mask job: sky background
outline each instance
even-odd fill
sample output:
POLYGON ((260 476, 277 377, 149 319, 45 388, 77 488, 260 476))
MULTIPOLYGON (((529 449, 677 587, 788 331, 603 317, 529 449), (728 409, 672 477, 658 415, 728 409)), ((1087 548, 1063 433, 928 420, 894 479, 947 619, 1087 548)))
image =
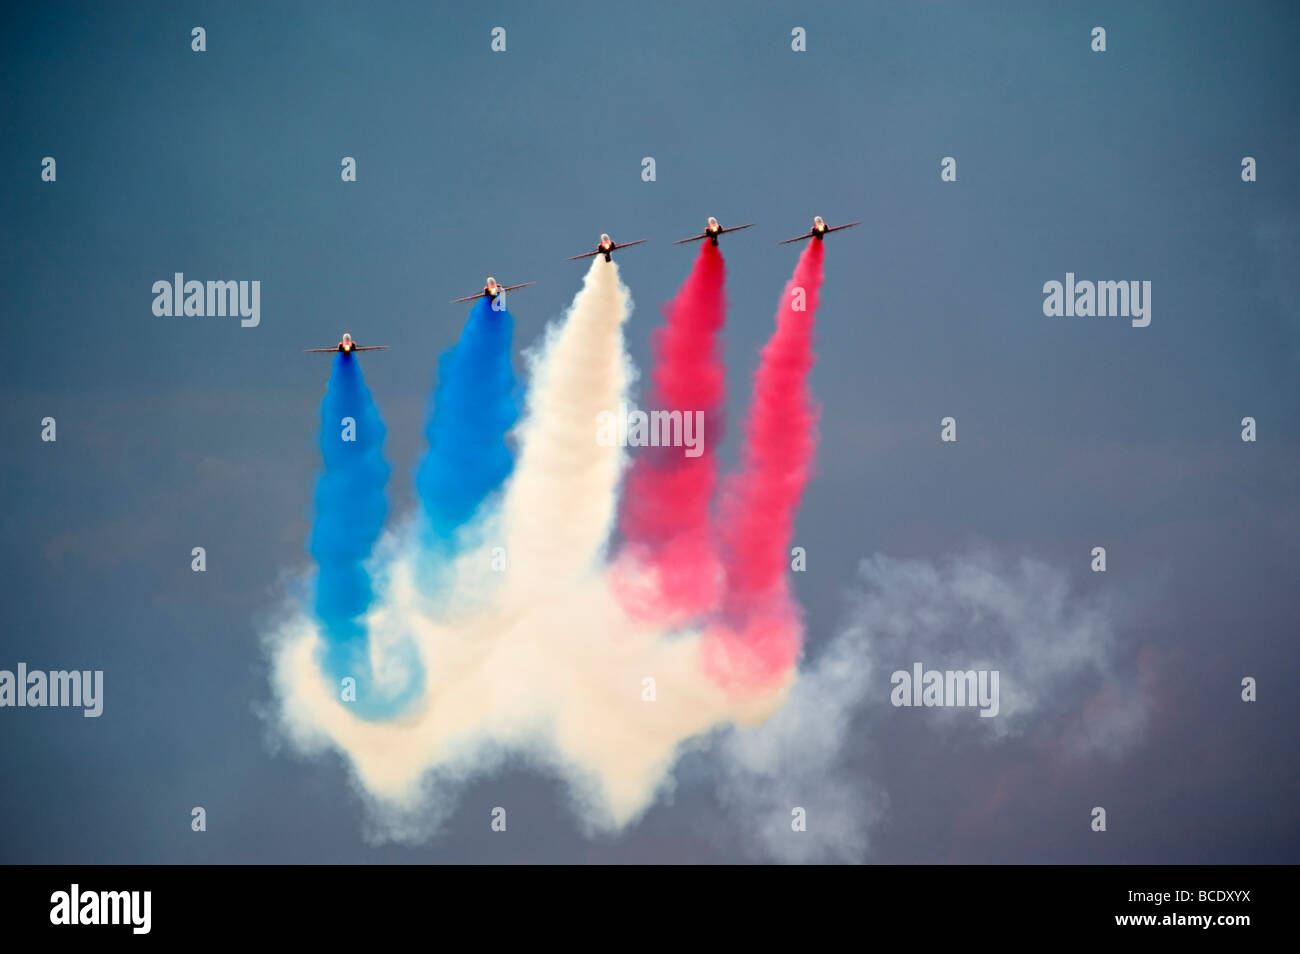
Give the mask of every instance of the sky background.
POLYGON ((1300 781, 1296 753, 1300 539, 1300 207, 1296 7, 1286 3, 774 3, 528 3, 8 3, 0 30, 0 287, 7 360, 0 382, 0 489, 4 490, 0 667, 104 669, 104 716, 54 709, 0 709, 0 862, 632 862, 760 860, 725 803, 688 779, 620 836, 585 837, 558 780, 518 764, 473 783, 439 836, 414 844, 373 844, 340 757, 302 758, 268 738, 269 685, 261 635, 292 576, 306 570, 319 410, 330 360, 299 353, 351 335, 394 350, 365 358, 366 379, 387 420, 393 515, 409 512, 437 355, 455 341, 468 310, 447 301, 480 289, 484 275, 537 285, 510 297, 518 344, 526 346, 572 301, 586 266, 561 261, 593 246, 600 232, 650 242, 619 257, 635 305, 627 346, 644 371, 651 332, 695 255, 669 242, 702 229, 705 216, 759 225, 727 239, 729 433, 723 459, 732 462, 751 377, 796 254, 776 241, 807 230, 812 214, 865 224, 828 240, 813 389, 822 407, 819 461, 797 523, 809 568, 795 577, 812 656, 846 625, 860 561, 874 554, 936 561, 978 546, 1059 566, 1081 593, 1123 593, 1117 668, 1151 667, 1152 714, 1141 739, 1119 756, 1057 760, 1027 739, 987 746, 905 709, 880 712, 851 733, 846 769, 889 797, 863 860, 875 862, 1295 862, 1300 859, 1300 781), (154 317, 152 283, 180 270, 189 278, 260 280, 262 322, 154 317), (1042 284, 1066 275, 1152 282, 1152 321, 1044 318, 1042 284), (510 805, 509 837, 489 831, 489 809, 510 805), (1091 806, 1108 807, 1110 831, 1089 832, 1091 806), (1107 546, 1108 573, 1089 573, 1089 550, 1107 546), (1259 679, 1259 702, 1239 701, 1242 676, 1259 679), (940 443, 939 420, 957 418, 958 443, 940 443), (358 182, 340 182, 341 157, 357 158, 358 182), (191 547, 207 548, 207 573, 190 572, 191 547), (1241 157, 1258 159, 1258 182, 1241 182, 1241 157), (207 808, 208 832, 189 830, 193 805, 207 808), (58 182, 41 182, 41 157, 56 157, 58 182), (942 157, 957 158, 958 181, 939 181, 942 157), (190 51, 191 27, 207 29, 207 53, 190 51), (57 418, 58 442, 40 441, 42 417, 57 418), (507 53, 490 51, 492 27, 507 28, 507 53), (791 27, 806 28, 808 52, 791 52, 791 27), (1242 417, 1257 419, 1258 442, 1241 442, 1242 417), (1091 52, 1092 27, 1107 28, 1107 52, 1091 52), (657 181, 641 181, 642 157, 656 158, 657 181))

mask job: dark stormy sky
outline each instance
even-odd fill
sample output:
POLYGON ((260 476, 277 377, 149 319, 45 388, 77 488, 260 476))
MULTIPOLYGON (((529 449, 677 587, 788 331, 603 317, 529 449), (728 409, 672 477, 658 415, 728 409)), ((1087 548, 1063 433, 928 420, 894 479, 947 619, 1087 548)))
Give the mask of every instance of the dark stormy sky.
MULTIPOLYGON (((693 253, 668 243, 702 228, 705 215, 759 224, 728 242, 729 461, 758 353, 795 256, 775 241, 806 229, 812 214, 865 224, 828 242, 813 389, 822 406, 820 455, 796 533, 810 560, 794 582, 807 615, 809 659, 853 622, 862 559, 942 561, 976 550, 1056 567, 1080 598, 1112 597, 1117 609, 1109 665, 1123 694, 1140 683, 1146 715, 1119 751, 1063 752, 1064 711, 1003 740, 887 703, 887 672, 915 658, 892 656, 844 733, 836 773, 889 808, 865 813, 869 846, 852 857, 873 862, 1294 862, 1300 859, 1296 725, 1300 429, 1296 386, 1300 347, 1297 12, 1289 3, 494 3, 8 3, 3 12, 0 267, 6 366, 0 381, 0 489, 4 489, 0 668, 104 669, 105 714, 0 708, 0 862, 738 861, 770 858, 735 805, 705 782, 707 752, 690 757, 675 792, 621 835, 586 838, 556 778, 513 763, 473 782, 439 835, 413 843, 369 842, 365 810, 338 756, 305 759, 275 742, 262 715, 271 703, 262 633, 290 577, 306 569, 318 407, 329 363, 298 351, 333 344, 341 332, 395 348, 365 365, 388 424, 394 510, 407 512, 437 354, 454 342, 466 310, 445 302, 478 289, 484 274, 538 284, 511 299, 521 346, 564 311, 583 271, 560 260, 591 247, 599 232, 652 241, 621 260, 636 306, 627 343, 642 369, 659 309, 685 276, 693 253), (180 270, 189 278, 260 280, 262 323, 154 317, 151 284, 180 270), (1066 275, 1152 282, 1152 323, 1044 317, 1042 284, 1066 275), (490 806, 512 805, 509 836, 489 831, 490 806), (940 443, 939 420, 957 418, 958 443, 940 443), (191 547, 207 547, 207 573, 190 572, 191 547), (357 158, 358 182, 340 182, 341 157, 357 158), (1259 679, 1259 701, 1240 701, 1242 677, 1259 679), (1109 552, 1104 576, 1087 568, 1095 545, 1109 552), (1088 830, 1095 805, 1109 812, 1107 833, 1088 830), (189 830, 193 805, 207 808, 208 831, 189 830), (958 181, 940 182, 942 157, 957 158, 958 181), (1258 182, 1241 181, 1241 157, 1257 158, 1258 182), (490 52, 492 27, 507 28, 507 52, 490 52), (807 29, 807 53, 790 51, 792 27, 807 29), (57 443, 41 442, 43 417, 57 418, 57 443), (207 52, 190 51, 193 26, 207 29, 207 52), (42 157, 57 159, 57 182, 41 182, 42 157), (1107 29, 1107 52, 1090 50, 1092 27, 1107 29), (1257 419, 1258 441, 1241 441, 1242 417, 1257 419), (642 157, 656 158, 657 182, 641 181, 642 157)), ((1096 685, 1066 691, 1105 709, 1096 685)), ((1045 626, 1042 644, 1070 638, 1045 626)))

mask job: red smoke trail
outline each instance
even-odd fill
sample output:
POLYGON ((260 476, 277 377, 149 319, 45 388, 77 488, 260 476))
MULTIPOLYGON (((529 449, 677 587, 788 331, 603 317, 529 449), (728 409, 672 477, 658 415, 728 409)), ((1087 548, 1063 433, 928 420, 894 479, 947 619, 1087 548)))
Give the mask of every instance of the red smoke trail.
POLYGON ((796 661, 802 639, 800 613, 789 589, 789 553, 797 508, 809 477, 816 444, 817 411, 809 389, 808 375, 814 362, 812 343, 814 320, 823 273, 823 242, 811 239, 786 287, 776 319, 776 330, 761 352, 746 431, 747 441, 740 473, 726 480, 720 514, 726 581, 724 627, 710 631, 706 659, 714 675, 726 684, 764 684, 780 679, 796 661))
POLYGON ((627 610, 640 617, 669 620, 698 615, 717 606, 722 576, 709 512, 717 480, 716 449, 721 439, 721 410, 725 395, 725 372, 717 338, 725 322, 725 264, 719 249, 705 241, 687 279, 665 311, 666 325, 656 331, 652 340, 655 363, 647 410, 681 411, 683 417, 703 412, 700 455, 687 456, 685 447, 648 447, 639 449, 625 482, 621 528, 626 544, 615 571, 615 587, 627 610))

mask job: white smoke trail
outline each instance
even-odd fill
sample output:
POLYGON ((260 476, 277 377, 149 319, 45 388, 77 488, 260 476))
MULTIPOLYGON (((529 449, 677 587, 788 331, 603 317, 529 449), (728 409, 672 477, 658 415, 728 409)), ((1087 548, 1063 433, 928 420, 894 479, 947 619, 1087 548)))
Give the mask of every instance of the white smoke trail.
POLYGON ((630 293, 619 281, 617 264, 596 258, 564 322, 551 327, 539 352, 532 355, 528 405, 521 433, 521 453, 503 505, 510 596, 518 603, 550 599, 555 581, 589 575, 596 567, 612 528, 617 500, 617 487, 626 455, 619 446, 601 446, 596 439, 597 415, 617 408, 632 377, 623 342, 623 325, 631 311, 630 293))

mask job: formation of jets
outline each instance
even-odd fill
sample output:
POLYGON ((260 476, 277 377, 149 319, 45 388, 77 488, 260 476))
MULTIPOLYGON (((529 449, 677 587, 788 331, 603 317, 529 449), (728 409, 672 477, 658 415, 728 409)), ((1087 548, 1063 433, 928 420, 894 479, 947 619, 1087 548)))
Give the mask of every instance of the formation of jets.
MULTIPOLYGON (((731 227, 723 227, 714 216, 709 216, 704 230, 699 234, 682 239, 672 243, 678 245, 708 240, 715 248, 721 235, 753 227, 754 222, 731 227)), ((645 239, 622 243, 615 243, 608 234, 602 233, 595 249, 566 259, 572 261, 603 256, 606 262, 611 262, 614 251, 645 243, 645 239)), ((821 242, 827 234, 860 225, 860 221, 829 227, 820 215, 814 217, 812 226, 807 233, 779 242, 784 245, 812 239, 821 242)), ((536 284, 529 282, 512 285, 502 285, 489 275, 481 292, 465 297, 454 299, 451 303, 463 303, 485 298, 495 300, 507 292, 536 284)), ((361 351, 388 349, 387 345, 369 346, 357 345, 351 338, 350 334, 344 333, 337 345, 331 348, 305 349, 309 353, 349 353, 361 351)))

